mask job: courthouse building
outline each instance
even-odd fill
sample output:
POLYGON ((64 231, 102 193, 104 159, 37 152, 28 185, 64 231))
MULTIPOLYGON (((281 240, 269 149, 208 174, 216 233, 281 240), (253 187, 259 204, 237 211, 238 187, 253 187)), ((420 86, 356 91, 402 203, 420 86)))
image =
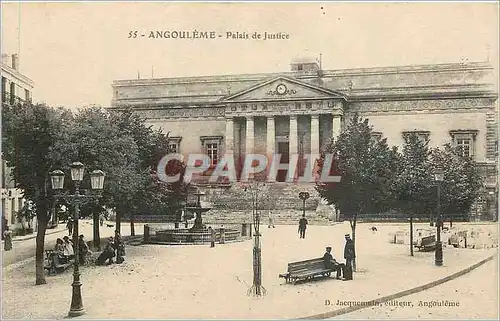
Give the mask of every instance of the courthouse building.
MULTIPOLYGON (((322 70, 315 60, 299 59, 291 62, 290 71, 269 73, 151 79, 117 80, 112 83, 113 95, 111 108, 116 109, 131 107, 156 127, 170 133, 173 148, 182 154, 206 152, 213 165, 225 154, 233 154, 237 160, 249 153, 282 154, 286 163, 291 154, 318 153, 330 138, 339 135, 355 112, 368 119, 377 136, 386 137, 389 145, 402 146, 406 132, 415 132, 429 138, 431 146, 441 146, 446 143, 461 147, 461 152, 479 163, 485 178, 486 186, 472 216, 487 219, 496 218, 498 189, 498 138, 497 83, 492 66, 485 62, 328 70, 322 70)), ((279 172, 276 181, 281 181, 285 178, 279 172)))
MULTIPOLYGON (((17 54, 9 55, 3 53, 1 65, 1 80, 2 106, 7 105, 15 105, 27 101, 31 101, 34 82, 25 75, 20 72, 19 67, 19 58, 17 54)), ((24 199, 21 190, 15 188, 15 183, 11 174, 11 169, 6 166, 6 163, 2 158, 1 163, 1 196, 2 206, 1 208, 3 221, 10 225, 18 225, 16 214, 24 205, 24 199)))

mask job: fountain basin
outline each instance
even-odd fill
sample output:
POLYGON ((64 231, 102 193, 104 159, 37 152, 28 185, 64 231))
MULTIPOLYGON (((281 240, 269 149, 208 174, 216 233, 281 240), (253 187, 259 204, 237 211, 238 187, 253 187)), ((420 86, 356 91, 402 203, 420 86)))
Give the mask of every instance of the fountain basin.
MULTIPOLYGON (((192 230, 184 228, 177 229, 166 229, 157 231, 153 240, 158 242, 177 243, 210 243, 210 239, 211 235, 208 229, 192 230)), ((240 238, 241 232, 235 229, 225 228, 224 231, 225 237, 225 241, 234 241, 240 238)), ((216 243, 220 241, 221 233, 221 228, 214 228, 215 232, 216 243)))

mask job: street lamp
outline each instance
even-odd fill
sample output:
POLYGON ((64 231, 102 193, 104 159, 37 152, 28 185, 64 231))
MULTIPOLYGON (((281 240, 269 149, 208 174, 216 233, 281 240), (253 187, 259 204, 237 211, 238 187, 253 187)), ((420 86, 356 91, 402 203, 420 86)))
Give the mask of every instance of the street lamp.
POLYGON ((254 182, 244 189, 251 193, 252 203, 252 215, 254 227, 254 237, 253 260, 253 284, 248 291, 248 295, 261 296, 267 293, 266 289, 262 285, 262 273, 261 254, 260 231, 260 213, 258 209, 259 196, 265 187, 265 183, 256 182, 254 182))
POLYGON ((51 179, 52 189, 57 193, 53 196, 57 199, 64 199, 74 205, 74 220, 73 243, 75 249, 73 278, 72 289, 72 297, 70 310, 67 316, 74 317, 84 315, 85 311, 83 307, 79 267, 79 229, 78 231, 79 209, 80 205, 100 198, 100 194, 103 189, 105 173, 100 170, 95 170, 90 174, 91 188, 94 194, 80 194, 80 185, 83 180, 84 172, 84 165, 80 162, 75 162, 70 165, 71 169, 71 177, 75 185, 75 194, 62 193, 64 185, 64 173, 60 170, 55 170, 50 173, 51 179))
POLYGON ((303 203, 303 215, 305 218, 305 204, 306 200, 310 197, 310 194, 307 192, 299 192, 299 198, 302 199, 303 203))
POLYGON ((441 213, 441 206, 440 202, 441 194, 440 196, 441 183, 444 179, 444 173, 442 169, 436 169, 434 174, 434 178, 437 183, 437 206, 436 233, 436 237, 435 260, 435 266, 442 266, 443 262, 443 252, 441 238, 441 225, 442 227, 441 220, 442 222, 441 213))

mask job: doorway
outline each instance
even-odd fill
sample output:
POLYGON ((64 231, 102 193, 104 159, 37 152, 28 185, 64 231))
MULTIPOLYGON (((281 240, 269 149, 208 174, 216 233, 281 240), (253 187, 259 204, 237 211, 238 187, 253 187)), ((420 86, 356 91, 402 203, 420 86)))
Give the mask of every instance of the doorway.
MULTIPOLYGON (((280 164, 288 164, 289 162, 289 142, 278 142, 277 144, 277 148, 278 154, 280 154, 281 155, 280 164)), ((287 174, 288 170, 278 170, 276 180, 278 182, 285 182, 287 177, 287 174)))

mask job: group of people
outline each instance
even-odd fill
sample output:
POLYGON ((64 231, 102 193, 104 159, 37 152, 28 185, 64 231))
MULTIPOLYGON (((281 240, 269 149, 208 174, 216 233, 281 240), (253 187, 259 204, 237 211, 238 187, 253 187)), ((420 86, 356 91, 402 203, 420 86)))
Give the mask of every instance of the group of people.
POLYGON ((115 231, 115 237, 110 237, 103 251, 99 256, 96 261, 96 265, 114 264, 113 260, 116 256, 116 264, 120 264, 124 262, 125 251, 125 247, 120 234, 119 231, 115 231))
POLYGON ((326 251, 323 257, 325 268, 331 270, 332 272, 336 272, 336 279, 342 279, 345 281, 353 279, 353 270, 352 263, 355 258, 354 244, 349 234, 345 234, 345 239, 346 241, 344 249, 344 255, 345 263, 341 263, 336 260, 331 253, 332 248, 329 246, 326 247, 326 251))
MULTIPOLYGON (((56 244, 54 250, 60 258, 67 261, 73 259, 75 256, 74 247, 73 243, 68 236, 64 236, 63 239, 57 237, 56 244)), ((84 235, 80 234, 78 240, 79 262, 82 266, 87 262, 87 258, 91 253, 87 243, 85 242, 84 235)))
MULTIPOLYGON (((210 241, 211 245, 210 246, 211 248, 215 247, 216 237, 216 231, 210 226, 208 227, 208 231, 210 234, 210 241)), ((220 235, 219 242, 220 244, 224 244, 225 242, 225 230, 224 226, 221 226, 220 231, 220 235)))

